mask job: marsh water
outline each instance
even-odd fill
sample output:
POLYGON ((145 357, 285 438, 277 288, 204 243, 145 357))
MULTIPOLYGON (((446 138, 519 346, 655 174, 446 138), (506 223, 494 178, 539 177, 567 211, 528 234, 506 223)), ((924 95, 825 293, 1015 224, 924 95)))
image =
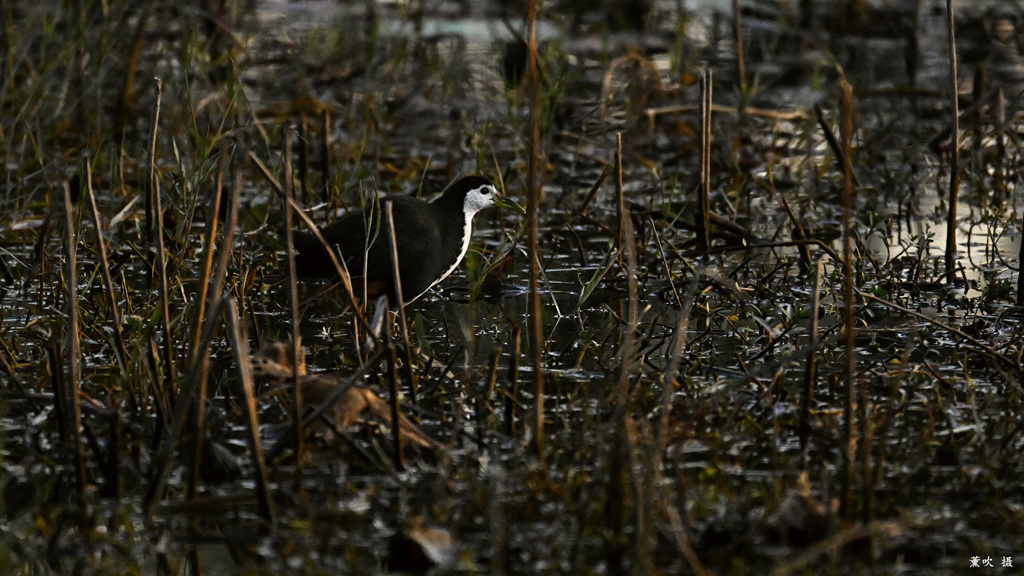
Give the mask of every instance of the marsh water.
MULTIPOLYGON (((368 421, 307 440, 300 460, 287 450, 266 463, 273 516, 263 510, 238 357, 226 316, 201 316, 205 253, 222 254, 226 213, 237 180, 237 226, 225 259, 224 297, 234 300, 249 349, 293 334, 282 201, 270 181, 285 182, 285 140, 289 138, 293 194, 314 222, 325 224, 383 194, 433 195, 460 174, 483 173, 519 204, 528 205, 531 92, 524 70, 525 5, 499 2, 5 3, 0 106, 0 260, 0 485, 0 573, 201 573, 786 574, 960 573, 977 560, 1006 575, 1024 564, 1024 431, 1021 388, 1019 133, 1024 7, 1014 2, 955 2, 961 162, 953 275, 945 267, 951 160, 951 80, 946 4, 935 0, 872 2, 740 2, 744 71, 740 74, 732 2, 542 2, 536 30, 540 58, 538 259, 542 341, 531 338, 528 218, 508 209, 478 214, 469 255, 454 275, 406 309, 410 347, 394 365, 372 364, 361 384, 388 399, 396 376, 403 411, 446 448, 406 452, 399 468, 387 428, 368 421), (848 394, 843 266, 844 175, 824 129, 840 135, 840 81, 852 85, 854 383, 848 394), (700 74, 713 72, 709 196, 718 220, 709 253, 699 249, 695 232, 701 176, 700 74), (167 434, 199 374, 205 374, 205 423, 188 410, 180 433, 167 434), (106 287, 88 191, 94 194, 114 285, 106 287), (543 383, 543 442, 537 442, 534 362, 539 356, 543 383), (146 194, 158 183, 163 213, 147 218, 146 194), (210 362, 203 370, 196 349, 208 324, 210 362), (224 187, 218 217, 207 211, 220 179, 224 187), (166 487, 150 494, 166 464, 166 487), (168 281, 158 280, 161 244, 168 281), (78 378, 77 412, 67 396, 78 378), (76 255, 65 240, 70 218, 76 255)), ((348 376, 371 357, 343 287, 324 280, 297 283, 301 341, 310 373, 348 376)), ((286 440, 290 414, 279 396, 257 396, 258 435, 267 451, 286 440)))

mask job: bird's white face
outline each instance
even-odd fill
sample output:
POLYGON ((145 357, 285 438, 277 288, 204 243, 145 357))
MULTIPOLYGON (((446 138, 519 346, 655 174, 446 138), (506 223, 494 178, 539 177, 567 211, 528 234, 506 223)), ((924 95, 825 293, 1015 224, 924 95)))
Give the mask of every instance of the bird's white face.
POLYGON ((488 208, 494 205, 495 199, 498 193, 495 187, 491 185, 484 185, 471 190, 466 194, 464 202, 464 210, 469 217, 481 210, 488 208))

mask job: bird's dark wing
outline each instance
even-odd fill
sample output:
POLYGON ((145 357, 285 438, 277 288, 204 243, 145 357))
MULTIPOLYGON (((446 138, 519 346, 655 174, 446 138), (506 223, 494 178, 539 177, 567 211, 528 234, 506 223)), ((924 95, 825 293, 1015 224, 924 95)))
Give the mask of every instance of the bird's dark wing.
MULTIPOLYGON (((400 270, 402 275, 403 298, 407 300, 414 298, 426 290, 435 279, 432 275, 437 269, 437 262, 441 256, 436 249, 440 244, 440 232, 447 223, 440 222, 432 210, 423 210, 425 203, 410 197, 394 197, 390 201, 396 226, 400 270)), ((390 247, 382 214, 379 239, 371 245, 368 257, 368 265, 365 275, 367 279, 386 283, 384 288, 390 292, 392 288, 392 266, 390 247)))
MULTIPOLYGON (((372 206, 361 213, 347 214, 330 225, 321 229, 321 234, 330 246, 340 252, 352 276, 362 276, 363 253, 367 244, 367 223, 371 217, 377 219, 372 206)), ((296 250, 300 255, 297 259, 299 276, 334 276, 336 272, 330 258, 319 239, 309 233, 297 233, 294 235, 296 250)), ((370 240, 373 241, 376 230, 375 219, 370 225, 370 240)))

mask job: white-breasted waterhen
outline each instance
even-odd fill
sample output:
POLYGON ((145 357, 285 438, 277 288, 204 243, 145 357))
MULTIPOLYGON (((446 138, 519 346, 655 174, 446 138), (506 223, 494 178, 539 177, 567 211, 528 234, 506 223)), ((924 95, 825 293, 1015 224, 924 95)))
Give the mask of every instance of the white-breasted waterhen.
MULTIPOLYGON (((390 244, 384 216, 386 204, 391 204, 394 224, 402 296, 406 303, 412 302, 453 272, 466 254, 469 246, 474 214, 493 205, 523 210, 505 199, 487 178, 476 174, 460 178, 451 184, 432 202, 409 196, 388 196, 361 212, 347 215, 321 230, 323 237, 342 257, 356 287, 361 285, 360 277, 365 280, 368 297, 387 295, 392 304, 396 302, 390 244)), ((303 277, 333 277, 337 273, 322 243, 312 234, 296 232, 294 236, 297 274, 303 277)))

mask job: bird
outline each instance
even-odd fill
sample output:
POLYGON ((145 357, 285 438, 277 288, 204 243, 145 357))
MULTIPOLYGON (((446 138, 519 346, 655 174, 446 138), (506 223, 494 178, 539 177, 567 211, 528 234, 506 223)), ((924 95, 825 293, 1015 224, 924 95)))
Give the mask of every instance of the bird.
MULTIPOLYGON (((367 297, 386 295, 391 304, 398 303, 388 233, 384 217, 386 205, 390 205, 392 211, 402 300, 407 304, 417 299, 455 270, 468 251, 472 230, 472 221, 477 212, 495 205, 523 211, 518 205, 506 199, 485 176, 469 175, 455 180, 432 202, 409 196, 386 196, 361 212, 348 214, 319 231, 328 244, 341 256, 350 275, 365 282, 367 297)), ((335 277, 337 271, 323 244, 313 233, 294 232, 296 273, 300 277, 335 277)))

